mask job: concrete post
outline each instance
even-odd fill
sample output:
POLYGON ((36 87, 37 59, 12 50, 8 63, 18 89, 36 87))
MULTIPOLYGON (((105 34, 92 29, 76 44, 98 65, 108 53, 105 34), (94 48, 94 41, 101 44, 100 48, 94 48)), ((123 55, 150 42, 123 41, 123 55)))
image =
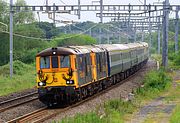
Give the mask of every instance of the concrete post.
POLYGON ((177 54, 178 50, 178 39, 179 25, 179 14, 178 16, 179 9, 180 8, 176 7, 176 14, 175 27, 175 51, 177 54))
POLYGON ((160 35, 161 37, 160 32, 160 16, 158 19, 158 54, 160 54, 160 44, 161 46, 160 41, 161 38, 160 35))
POLYGON ((13 9, 12 11, 13 0, 10 0, 10 30, 9 28, 10 32, 10 76, 12 79, 13 73, 13 9))
POLYGON ((169 0, 165 0, 163 8, 163 35, 162 50, 162 66, 166 68, 168 67, 168 28, 169 24, 168 26, 169 22, 169 10, 168 6, 169 4, 169 0))

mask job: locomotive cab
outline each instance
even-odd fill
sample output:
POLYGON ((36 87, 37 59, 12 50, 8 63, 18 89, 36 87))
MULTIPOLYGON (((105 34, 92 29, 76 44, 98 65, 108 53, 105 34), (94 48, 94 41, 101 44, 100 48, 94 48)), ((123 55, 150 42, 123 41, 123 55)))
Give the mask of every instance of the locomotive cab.
POLYGON ((55 48, 49 48, 39 53, 36 57, 37 86, 39 95, 40 102, 41 101, 46 104, 51 102, 50 99, 53 102, 56 102, 55 99, 62 99, 63 101, 64 95, 65 94, 70 94, 74 93, 74 89, 76 88, 76 65, 75 67, 76 60, 76 56, 70 51, 65 48, 59 48, 53 49, 55 48))
POLYGON ((39 87, 54 86, 58 86, 62 85, 66 86, 68 84, 74 85, 74 80, 71 80, 73 76, 73 73, 72 73, 74 69, 71 66, 71 56, 67 55, 62 55, 60 56, 44 56, 37 58, 37 62, 39 62, 37 74, 38 74, 37 79, 37 86, 39 87))

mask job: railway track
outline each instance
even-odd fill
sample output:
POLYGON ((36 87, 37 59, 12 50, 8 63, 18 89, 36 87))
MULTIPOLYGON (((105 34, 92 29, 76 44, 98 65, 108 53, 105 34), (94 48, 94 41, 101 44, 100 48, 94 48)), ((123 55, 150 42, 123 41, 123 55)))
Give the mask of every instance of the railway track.
POLYGON ((0 101, 0 105, 1 109, 0 107, 0 113, 12 108, 19 106, 23 104, 28 103, 30 102, 38 99, 37 95, 38 93, 37 92, 33 92, 33 93, 28 94, 15 98, 1 102, 0 101))
POLYGON ((59 109, 49 109, 46 107, 37 110, 28 114, 26 114, 22 116, 16 118, 7 122, 8 123, 16 123, 14 122, 23 123, 27 123, 25 122, 32 123, 39 123, 49 119, 56 116, 57 115, 66 111, 74 107, 81 105, 85 102, 93 99, 99 96, 104 93, 105 93, 114 88, 121 85, 121 84, 126 82, 130 80, 137 75, 138 75, 138 73, 142 70, 144 69, 142 67, 142 69, 135 73, 124 80, 120 81, 120 82, 113 85, 106 89, 101 91, 98 93, 96 93, 96 94, 81 101, 67 107, 59 109))

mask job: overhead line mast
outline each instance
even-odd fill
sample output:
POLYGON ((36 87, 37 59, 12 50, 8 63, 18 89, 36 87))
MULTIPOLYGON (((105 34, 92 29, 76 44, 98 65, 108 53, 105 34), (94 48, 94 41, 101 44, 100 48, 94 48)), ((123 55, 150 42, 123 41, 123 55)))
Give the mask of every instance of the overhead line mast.
POLYGON ((13 73, 13 0, 10 0, 10 28, 9 26, 10 30, 9 28, 10 32, 10 76, 12 79, 13 73))

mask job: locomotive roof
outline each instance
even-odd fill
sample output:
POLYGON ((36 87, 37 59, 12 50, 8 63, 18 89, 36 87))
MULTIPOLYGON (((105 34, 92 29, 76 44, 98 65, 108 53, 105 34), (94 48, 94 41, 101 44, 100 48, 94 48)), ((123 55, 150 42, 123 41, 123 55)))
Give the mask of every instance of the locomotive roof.
POLYGON ((55 48, 49 48, 42 51, 35 56, 44 56, 57 55, 65 55, 76 54, 77 51, 75 51, 72 49, 64 47, 59 47, 55 48), (55 52, 55 54, 52 53, 55 52))

